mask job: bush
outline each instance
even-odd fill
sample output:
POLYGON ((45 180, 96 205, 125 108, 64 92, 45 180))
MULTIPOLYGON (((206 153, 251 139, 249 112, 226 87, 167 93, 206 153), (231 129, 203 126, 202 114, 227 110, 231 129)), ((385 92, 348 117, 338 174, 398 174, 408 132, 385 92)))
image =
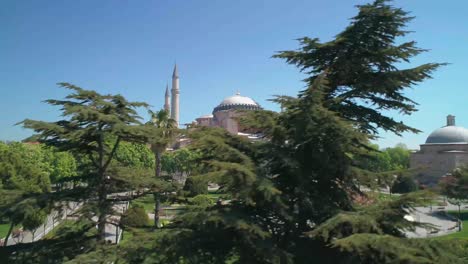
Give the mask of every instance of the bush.
POLYGON ((141 227, 148 226, 149 224, 149 218, 145 210, 142 206, 133 206, 126 211, 122 216, 121 220, 120 221, 122 226, 127 227, 141 227))
POLYGON ((184 190, 186 195, 192 197, 202 194, 207 194, 208 192, 208 185, 206 181, 192 178, 187 178, 183 190, 184 190))
POLYGON ((418 187, 416 183, 412 177, 406 176, 398 176, 391 188, 391 192, 394 193, 407 193, 412 192, 418 190, 418 187))
POLYGON ((192 197, 191 203, 194 205, 199 206, 206 207, 210 206, 214 204, 212 199, 208 196, 206 195, 198 195, 193 198, 192 197))

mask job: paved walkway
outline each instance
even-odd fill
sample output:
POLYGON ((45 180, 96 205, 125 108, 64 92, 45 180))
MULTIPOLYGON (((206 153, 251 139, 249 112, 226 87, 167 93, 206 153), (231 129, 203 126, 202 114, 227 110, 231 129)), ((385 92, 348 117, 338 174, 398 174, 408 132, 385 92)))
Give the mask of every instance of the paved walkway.
POLYGON ((411 238, 419 238, 439 236, 446 235, 451 233, 458 232, 458 224, 457 220, 451 217, 447 217, 444 213, 445 209, 452 210, 450 206, 445 207, 416 207, 415 211, 410 214, 416 222, 424 223, 428 223, 434 225, 436 229, 430 230, 423 228, 418 227, 414 232, 407 232, 406 235, 411 238))
POLYGON ((118 226, 119 221, 120 221, 120 213, 121 213, 125 212, 128 208, 128 202, 122 202, 114 205, 113 207, 116 212, 119 213, 119 215, 116 215, 108 217, 108 221, 117 224, 118 225, 111 224, 106 224, 105 231, 105 240, 111 242, 109 243, 117 244, 120 242, 122 231, 118 226))
MULTIPOLYGON (((35 230, 34 234, 33 236, 33 232, 27 231, 27 230, 11 235, 8 241, 8 245, 12 245, 20 243, 30 243, 39 240, 56 227, 65 219, 70 215, 75 212, 81 207, 83 203, 71 202, 67 204, 69 206, 65 206, 61 216, 58 211, 54 211, 47 217, 47 221, 42 226, 35 230)), ((119 243, 121 238, 122 230, 115 225, 111 224, 106 224, 106 241, 110 241, 112 243, 119 243)), ((117 225, 120 220, 120 212, 121 213, 128 209, 128 202, 119 202, 114 205, 114 209, 119 215, 117 216, 111 216, 108 218, 109 222, 117 223, 117 225)), ((109 197, 113 197, 124 196, 129 194, 125 192, 121 193, 110 194, 109 197)))
POLYGON ((48 215, 46 222, 40 227, 35 230, 35 232, 27 231, 27 230, 11 235, 8 241, 8 245, 13 245, 19 243, 30 243, 38 240, 42 238, 61 222, 64 219, 77 210, 82 206, 82 203, 70 202, 67 207, 65 205, 61 216, 58 211, 54 211, 48 215))

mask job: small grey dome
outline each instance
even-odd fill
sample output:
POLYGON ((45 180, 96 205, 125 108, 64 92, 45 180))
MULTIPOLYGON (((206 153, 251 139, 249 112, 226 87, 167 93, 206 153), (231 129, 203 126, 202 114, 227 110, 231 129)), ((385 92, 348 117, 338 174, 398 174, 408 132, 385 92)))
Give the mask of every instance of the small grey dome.
POLYGON ((451 125, 437 129, 430 134, 426 141, 426 144, 441 144, 462 143, 467 143, 468 145, 468 129, 466 129, 462 127, 454 126, 449 126, 451 125))

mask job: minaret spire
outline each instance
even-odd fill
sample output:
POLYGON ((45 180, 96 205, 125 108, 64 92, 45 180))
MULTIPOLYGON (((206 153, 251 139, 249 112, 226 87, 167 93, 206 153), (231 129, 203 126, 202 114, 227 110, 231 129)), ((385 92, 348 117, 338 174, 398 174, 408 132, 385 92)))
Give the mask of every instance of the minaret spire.
POLYGON ((178 73, 177 64, 175 64, 172 77, 175 78, 179 78, 178 73))
POLYGON ((169 91, 168 84, 166 84, 165 99, 165 101, 164 108, 166 112, 170 113, 170 96, 169 91))
POLYGON ((172 81, 172 87, 171 91, 172 95, 171 110, 171 118, 176 121, 177 127, 179 124, 179 78, 177 64, 175 64, 173 72, 172 81))

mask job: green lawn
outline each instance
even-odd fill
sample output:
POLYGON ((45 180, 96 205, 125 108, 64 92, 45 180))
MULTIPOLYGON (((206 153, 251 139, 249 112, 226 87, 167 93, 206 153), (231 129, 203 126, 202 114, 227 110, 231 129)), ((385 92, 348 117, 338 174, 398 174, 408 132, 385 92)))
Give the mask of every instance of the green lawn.
POLYGON ((147 195, 140 197, 132 201, 131 202, 132 205, 137 205, 142 206, 145 210, 147 212, 154 212, 154 199, 152 194, 147 194, 147 195))
POLYGON ((372 191, 367 191, 369 192, 365 192, 369 199, 380 202, 381 201, 389 201, 394 200, 399 198, 399 196, 394 194, 393 195, 391 194, 384 193, 372 191))
POLYGON ((121 238, 121 245, 125 246, 125 244, 134 242, 133 239, 141 240, 139 239, 141 238, 148 238, 148 235, 153 240, 153 236, 156 232, 160 232, 158 230, 154 231, 152 227, 141 227, 139 228, 129 228, 123 232, 123 236, 121 238))
POLYGON ((60 230, 67 227, 72 227, 75 223, 75 221, 73 220, 64 220, 61 222, 53 228, 50 232, 46 234, 44 238, 47 239, 51 239, 57 236, 59 231, 60 230))
POLYGON ((6 237, 8 231, 10 227, 10 224, 6 223, 7 224, 0 224, 0 238, 2 238, 6 237))
MULTIPOLYGON (((462 219, 462 229, 460 232, 456 232, 448 235, 437 237, 434 238, 437 239, 443 240, 452 239, 459 239, 468 240, 468 210, 462 210, 460 216, 461 221, 462 219)), ((448 211, 448 213, 458 218, 458 211, 448 211)))
MULTIPOLYGON (((154 213, 154 199, 152 194, 148 194, 148 195, 143 196, 131 201, 131 205, 137 205, 142 206, 145 210, 146 212, 150 213, 154 213)), ((163 210, 162 214, 165 215, 172 215, 177 213, 184 209, 184 206, 174 206, 174 208, 168 208, 163 210)), ((170 204, 168 203, 162 203, 162 206, 167 206, 170 204)))

